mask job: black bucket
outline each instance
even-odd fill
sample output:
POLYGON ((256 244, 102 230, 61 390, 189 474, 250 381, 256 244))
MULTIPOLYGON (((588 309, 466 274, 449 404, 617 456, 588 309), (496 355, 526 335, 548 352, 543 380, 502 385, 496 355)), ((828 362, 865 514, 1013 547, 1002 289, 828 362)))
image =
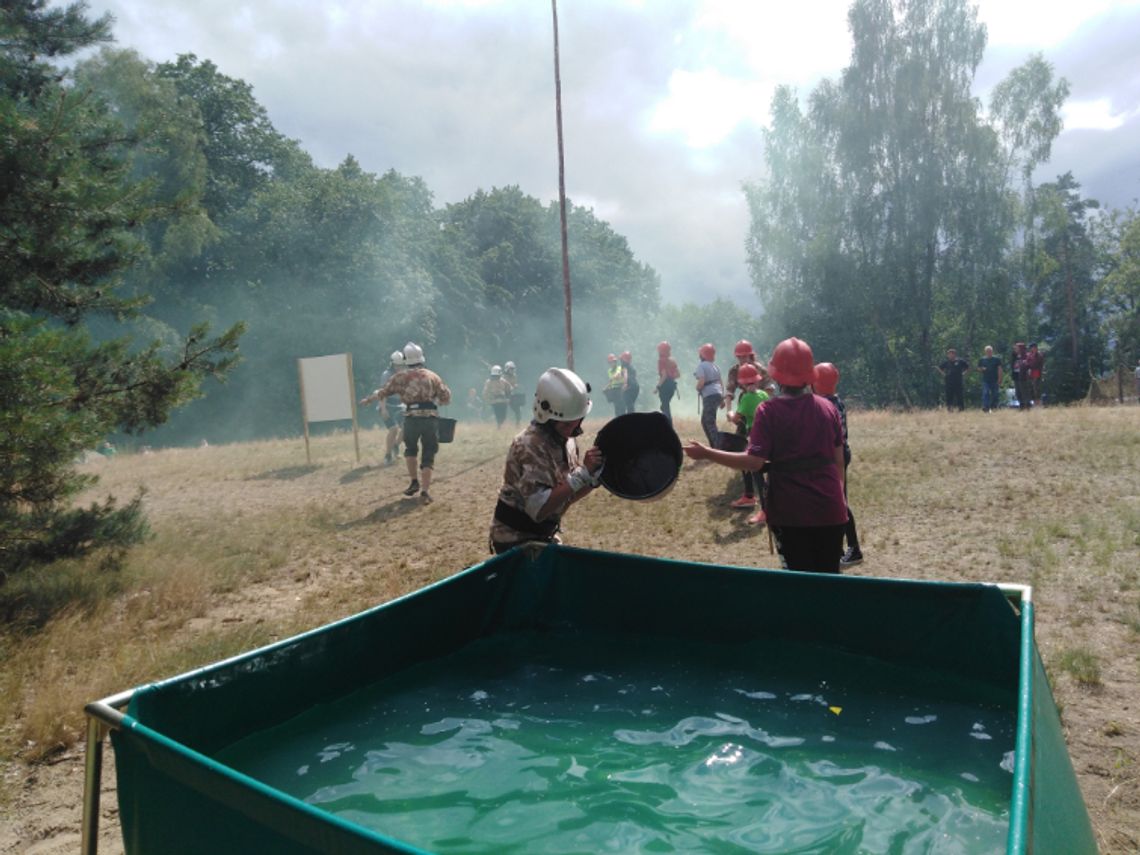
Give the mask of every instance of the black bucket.
POLYGON ((741 434, 719 431, 717 449, 733 452, 741 452, 747 449, 748 441, 747 436, 741 434))
POLYGON ((604 425, 597 435, 595 443, 605 456, 605 464, 601 476, 602 485, 610 492, 623 499, 646 500, 661 497, 672 487, 678 476, 683 460, 682 445, 668 418, 660 412, 626 413, 612 419, 604 425))
POLYGON ((442 417, 437 417, 438 427, 438 438, 440 443, 449 443, 453 441, 455 433, 456 423, 457 419, 442 417))

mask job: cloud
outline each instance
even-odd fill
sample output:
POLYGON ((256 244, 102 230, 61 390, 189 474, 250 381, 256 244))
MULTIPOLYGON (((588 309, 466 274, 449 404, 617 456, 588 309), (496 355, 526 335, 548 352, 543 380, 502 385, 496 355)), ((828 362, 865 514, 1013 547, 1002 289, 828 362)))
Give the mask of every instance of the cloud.
MULTIPOLYGON (((189 51, 216 63, 224 74, 247 81, 279 130, 299 140, 321 166, 334 166, 351 152, 368 171, 421 176, 442 204, 461 200, 481 188, 514 185, 545 201, 558 198, 551 6, 538 0, 338 0, 320 4, 283 0, 240 4, 219 0, 90 0, 92 13, 113 12, 118 42, 160 62, 189 51)), ((775 85, 790 84, 805 97, 823 77, 834 79, 849 60, 848 0, 814 0, 809 4, 742 3, 737 0, 577 0, 559 5, 559 19, 567 192, 627 237, 635 254, 661 274, 664 297, 672 303, 726 296, 756 308, 743 253, 749 213, 740 187, 762 167, 761 132, 775 85)), ((1140 42, 1140 3, 1096 0, 1078 3, 982 0, 978 17, 989 27, 990 45, 976 82, 980 96, 1038 49, 1074 86, 1065 132, 1057 143, 1047 179, 1068 168, 1088 188, 1103 188, 1117 207, 1135 198, 1136 109, 1140 99, 1140 72, 1133 45, 1140 42)))

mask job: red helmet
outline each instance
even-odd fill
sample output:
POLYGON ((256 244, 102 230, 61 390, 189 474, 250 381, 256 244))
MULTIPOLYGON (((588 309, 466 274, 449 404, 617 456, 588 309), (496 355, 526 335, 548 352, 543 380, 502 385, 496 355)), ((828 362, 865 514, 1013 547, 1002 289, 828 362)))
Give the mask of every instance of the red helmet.
POLYGON ((620 356, 620 361, 626 363, 630 363, 632 359, 631 351, 624 351, 620 356))
POLYGON ((698 348, 698 353, 700 358, 705 361, 712 361, 715 359, 716 351, 714 345, 710 343, 705 343, 698 348))
POLYGON ((815 370, 814 389, 817 394, 826 395, 831 395, 835 394, 840 377, 840 373, 835 365, 829 362, 824 362, 815 366, 815 370))
POLYGON ((617 361, 617 357, 615 354, 611 353, 607 355, 607 361, 612 363, 617 361))
POLYGON ((737 381, 741 386, 759 383, 760 379, 760 373, 757 367, 749 362, 740 367, 737 373, 737 381))
POLYGON ((768 367, 769 373, 774 380, 781 385, 794 387, 812 384, 816 375, 813 356, 810 345, 794 336, 779 343, 773 351, 768 367))
POLYGON ((755 356, 752 344, 746 340, 739 340, 734 347, 734 355, 737 357, 753 357, 755 356))
POLYGON ((657 346, 657 351, 660 357, 667 357, 671 355, 671 347, 668 341, 662 341, 657 346))

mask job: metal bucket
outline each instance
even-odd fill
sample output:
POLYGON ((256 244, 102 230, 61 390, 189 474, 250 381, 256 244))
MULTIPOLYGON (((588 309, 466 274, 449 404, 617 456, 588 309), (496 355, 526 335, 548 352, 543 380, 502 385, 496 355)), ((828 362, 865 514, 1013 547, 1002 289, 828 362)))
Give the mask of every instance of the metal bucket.
POLYGON ((626 413, 612 419, 599 431, 595 443, 605 455, 605 464, 601 476, 602 485, 613 494, 622 498, 638 500, 647 500, 661 497, 672 487, 678 476, 683 460, 682 445, 668 418, 659 412, 626 413))

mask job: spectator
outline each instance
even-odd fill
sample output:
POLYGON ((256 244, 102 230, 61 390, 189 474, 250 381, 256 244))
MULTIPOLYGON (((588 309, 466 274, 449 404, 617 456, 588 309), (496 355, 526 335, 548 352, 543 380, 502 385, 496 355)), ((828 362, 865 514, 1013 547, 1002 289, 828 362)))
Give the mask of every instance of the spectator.
POLYGON ((946 359, 936 368, 944 378, 946 405, 948 410, 958 409, 960 411, 964 410, 964 392, 963 377, 965 372, 969 370, 968 362, 958 356, 955 348, 949 348, 946 352, 946 359))
POLYGON ((1038 343, 1030 343, 1026 358, 1026 367, 1028 371, 1030 400, 1034 406, 1042 406, 1042 381, 1045 356, 1038 348, 1038 343))
POLYGON ((1011 357, 1011 373, 1013 378, 1015 394, 1019 409, 1026 413, 1031 408, 1032 400, 1026 345, 1022 342, 1016 342, 1011 357))
POLYGON ((988 345, 984 349, 984 355, 979 361, 977 369, 982 375, 982 406, 983 412, 988 413, 993 409, 997 409, 999 405, 998 393, 1002 382, 1002 362, 1000 358, 995 356, 993 347, 988 345))

